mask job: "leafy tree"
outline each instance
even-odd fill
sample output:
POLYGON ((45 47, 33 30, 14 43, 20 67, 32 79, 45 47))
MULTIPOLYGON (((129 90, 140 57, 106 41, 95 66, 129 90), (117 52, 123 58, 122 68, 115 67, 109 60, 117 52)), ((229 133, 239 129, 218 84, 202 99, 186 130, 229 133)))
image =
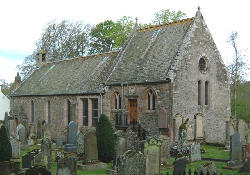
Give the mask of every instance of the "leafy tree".
POLYGON ((159 11, 154 14, 154 19, 152 21, 153 25, 163 24, 173 22, 175 22, 182 19, 186 17, 186 14, 180 11, 174 12, 176 11, 171 11, 168 9, 163 9, 159 11))
POLYGON ((19 65, 17 65, 17 69, 19 70, 21 75, 24 78, 22 79, 26 79, 36 68, 36 54, 34 53, 30 55, 26 57, 25 56, 23 63, 19 65))
POLYGON ((11 159, 12 153, 12 149, 9 139, 7 135, 7 131, 4 125, 2 125, 0 129, 0 161, 9 161, 11 159))
POLYGON ((114 131, 109 120, 107 116, 103 114, 100 115, 99 121, 96 128, 97 144, 98 148, 98 152, 99 160, 104 162, 108 162, 112 160, 115 153, 115 144, 114 131))
POLYGON ((2 91, 4 95, 9 96, 10 94, 14 89, 14 83, 7 83, 6 80, 2 79, 0 79, 0 84, 2 84, 2 91))
POLYGON ((90 44, 90 54, 93 54, 106 52, 121 48, 129 35, 131 33, 133 26, 133 22, 131 17, 128 17, 124 16, 124 17, 120 19, 115 22, 111 20, 105 20, 105 21, 98 24, 92 29, 90 35, 91 39, 90 44))

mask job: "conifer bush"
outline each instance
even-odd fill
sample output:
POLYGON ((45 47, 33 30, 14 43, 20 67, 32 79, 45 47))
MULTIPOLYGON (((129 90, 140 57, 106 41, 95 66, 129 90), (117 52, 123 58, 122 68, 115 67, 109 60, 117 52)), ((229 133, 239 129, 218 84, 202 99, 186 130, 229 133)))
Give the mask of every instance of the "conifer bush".
POLYGON ((99 121, 96 128, 97 143, 98 149, 98 156, 99 160, 104 162, 108 162, 112 160, 115 153, 115 144, 114 131, 109 120, 107 116, 103 114, 100 115, 99 121))
POLYGON ((12 153, 12 149, 11 144, 7 135, 7 131, 5 126, 3 124, 0 129, 0 161, 9 161, 11 159, 12 153))

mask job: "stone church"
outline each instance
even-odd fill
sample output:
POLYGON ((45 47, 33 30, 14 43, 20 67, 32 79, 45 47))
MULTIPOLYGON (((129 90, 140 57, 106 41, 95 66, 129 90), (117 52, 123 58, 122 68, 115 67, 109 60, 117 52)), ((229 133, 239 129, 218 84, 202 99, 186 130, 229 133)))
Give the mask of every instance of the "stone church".
POLYGON ((171 23, 140 29, 135 25, 132 32, 122 48, 117 51, 54 62, 47 62, 45 54, 41 54, 38 60, 37 68, 27 79, 20 83, 16 83, 16 89, 11 95, 11 110, 15 118, 16 124, 21 123, 30 131, 37 132, 39 123, 45 121, 50 126, 52 137, 56 137, 56 133, 60 132, 66 135, 68 123, 73 120, 77 122, 79 127, 84 126, 93 127, 97 125, 100 114, 107 114, 115 129, 125 129, 130 125, 140 124, 150 135, 164 134, 168 135, 173 143, 178 140, 178 129, 183 121, 189 118, 187 131, 189 140, 203 140, 210 143, 226 143, 226 124, 230 119, 230 90, 226 68, 200 11, 198 10, 195 17, 171 23))

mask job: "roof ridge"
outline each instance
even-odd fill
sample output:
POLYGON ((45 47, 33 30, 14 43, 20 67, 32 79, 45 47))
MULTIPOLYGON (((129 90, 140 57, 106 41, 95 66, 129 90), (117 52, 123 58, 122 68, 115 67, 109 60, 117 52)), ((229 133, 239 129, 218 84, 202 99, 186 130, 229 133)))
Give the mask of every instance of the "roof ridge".
POLYGON ((173 22, 163 24, 148 26, 150 27, 141 28, 140 27, 139 32, 142 32, 154 30, 161 28, 167 27, 171 25, 181 24, 185 24, 186 23, 191 22, 193 21, 195 17, 191 17, 193 18, 188 18, 180 20, 173 22))
POLYGON ((101 53, 88 55, 80 57, 70 58, 71 59, 58 60, 44 63, 43 66, 44 66, 56 63, 64 62, 69 61, 80 60, 84 60, 84 61, 93 57, 99 56, 104 55, 102 56, 107 55, 119 52, 119 50, 115 50, 117 51, 112 51, 101 53))

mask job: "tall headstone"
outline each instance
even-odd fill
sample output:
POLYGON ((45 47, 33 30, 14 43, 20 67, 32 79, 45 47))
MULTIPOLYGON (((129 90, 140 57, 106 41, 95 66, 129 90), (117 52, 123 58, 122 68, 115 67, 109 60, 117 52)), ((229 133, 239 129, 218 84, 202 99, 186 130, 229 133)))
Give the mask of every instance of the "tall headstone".
POLYGON ((147 141, 144 145, 144 154, 146 157, 146 175, 156 174, 160 174, 160 160, 161 154, 160 156, 161 150, 161 141, 155 138, 152 138, 148 140, 147 141))
POLYGON ((226 139, 225 146, 228 150, 230 147, 230 122, 228 121, 226 121, 226 139))
POLYGON ((8 112, 5 112, 4 123, 4 124, 6 128, 8 138, 10 138, 9 124, 9 119, 8 112))
POLYGON ((174 163, 174 166, 173 175, 185 174, 184 173, 186 169, 187 161, 188 160, 184 157, 180 157, 182 158, 177 158, 174 163))
POLYGON ((119 157, 118 162, 117 170, 119 175, 145 175, 146 173, 146 159, 144 155, 140 152, 136 152, 135 150, 128 150, 128 151, 123 154, 123 155, 119 157))
POLYGON ((82 132, 81 133, 81 129, 79 133, 78 131, 76 143, 77 149, 77 156, 81 158, 83 157, 84 153, 84 136, 82 132))
POLYGON ((52 159, 52 142, 50 138, 44 138, 42 139, 41 150, 42 151, 44 158, 45 164, 48 169, 51 169, 52 159))
POLYGON ((57 175, 76 175, 77 173, 77 160, 75 158, 71 157, 67 157, 65 158, 59 159, 57 163, 57 175))
POLYGON ((62 133, 58 133, 56 137, 56 148, 62 148, 63 144, 63 138, 61 134, 62 133))
POLYGON ((76 123, 73 121, 71 121, 68 126, 67 145, 66 143, 65 151, 70 152, 76 152, 76 140, 77 132, 78 128, 76 123))
POLYGON ((18 159, 20 156, 20 142, 19 141, 16 137, 12 138, 11 136, 10 141, 12 149, 12 158, 14 159, 18 159))
POLYGON ((17 138, 18 138, 21 143, 21 148, 23 149, 27 144, 26 132, 25 127, 21 124, 19 124, 16 129, 17 138))
POLYGON ((96 133, 94 129, 90 129, 85 133, 84 138, 84 146, 85 160, 88 161, 98 160, 98 155, 97 142, 96 133))
POLYGON ((242 152, 240 140, 240 135, 239 133, 235 133, 231 136, 230 141, 230 158, 232 161, 236 161, 241 160, 242 156, 242 152))
POLYGON ((125 153, 127 149, 126 136, 123 130, 119 130, 114 133, 115 137, 115 155, 113 167, 114 168, 116 169, 117 165, 117 161, 119 157, 125 153))
POLYGON ((31 158, 29 154, 28 153, 22 156, 22 168, 31 168, 31 158))
POLYGON ((189 157, 191 162, 202 160, 201 159, 200 144, 201 143, 193 143, 190 147, 189 157))
POLYGON ((34 156, 33 161, 34 166, 43 166, 47 167, 47 164, 48 166, 46 159, 45 161, 44 153, 42 152, 40 152, 34 156))
POLYGON ((161 163, 166 164, 164 165, 170 164, 170 148, 171 150, 170 143, 170 138, 166 135, 160 135, 160 139, 162 140, 161 151, 161 163))

